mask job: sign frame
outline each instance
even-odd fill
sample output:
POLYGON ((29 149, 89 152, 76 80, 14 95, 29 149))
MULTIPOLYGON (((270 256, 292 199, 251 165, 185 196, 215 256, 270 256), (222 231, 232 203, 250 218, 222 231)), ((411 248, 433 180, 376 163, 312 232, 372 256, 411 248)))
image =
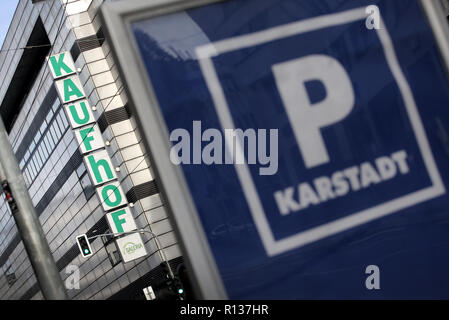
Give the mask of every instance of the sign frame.
POLYGON ((116 238, 115 241, 119 250, 121 256, 124 263, 127 263, 134 260, 145 257, 148 254, 146 248, 145 249, 145 244, 142 240, 141 234, 136 232, 136 233, 129 234, 119 238, 116 238), (139 245, 140 243, 139 252, 135 257, 133 254, 133 252, 129 253, 124 251, 124 247, 128 244, 135 246, 137 242, 139 245), (132 258, 127 258, 129 254, 132 254, 132 258), (131 242, 134 241, 136 242, 131 242))
MULTIPOLYGON (((132 35, 131 23, 137 21, 228 0, 155 0, 150 4, 145 0, 132 1, 109 3, 102 6, 101 11, 101 16, 110 40, 112 51, 115 57, 129 96, 130 104, 136 117, 136 121, 143 138, 143 143, 150 153, 150 157, 162 195, 166 200, 168 212, 175 225, 175 230, 179 239, 194 281, 195 288, 202 299, 226 299, 227 295, 209 246, 191 195, 181 168, 168 161, 170 152, 168 131, 152 86, 151 81, 146 73, 136 41, 132 35), (146 119, 144 124, 141 119, 146 119)), ((447 72, 449 73, 449 27, 445 18, 442 13, 441 5, 438 0, 417 0, 420 4, 422 9, 427 18, 437 43, 447 72)))
MULTIPOLYGON (((133 216, 129 213, 128 203, 119 182, 113 165, 105 145, 102 135, 97 131, 91 132, 94 130, 96 122, 88 100, 85 96, 85 92, 79 77, 79 73, 76 69, 70 52, 66 51, 47 57, 47 63, 55 81, 54 84, 58 93, 73 132, 79 145, 78 146, 79 150, 83 156, 83 160, 89 172, 90 179, 95 186, 97 186, 96 191, 104 211, 108 211, 120 206, 127 206, 122 210, 128 210, 127 215, 135 228, 135 222, 133 216), (64 98, 66 94, 66 81, 70 81, 72 89, 71 92, 77 92, 82 94, 74 99, 69 98, 74 94, 69 95, 68 104, 64 98), (107 203, 111 194, 108 194, 106 188, 112 187, 116 199, 118 201, 117 190, 121 198, 117 204, 111 204, 107 203), (83 119, 79 118, 78 107, 82 107, 83 119), (102 167, 107 180, 103 178, 99 167, 102 167), (103 193, 106 189, 107 197, 103 197, 103 193), (88 133, 83 135, 84 130, 88 130, 88 133), (65 74, 60 71, 64 68, 65 74), (87 149, 86 145, 90 146, 90 150, 87 149), (90 162, 93 156, 94 163, 90 162), (89 136, 90 133, 94 133, 93 135, 89 136), (55 71, 58 67, 59 71, 55 71), (98 160, 96 156, 100 156, 98 160)), ((77 236, 77 240, 82 256, 86 258, 90 257, 93 253, 86 235, 77 236), (87 255, 82 251, 79 238, 85 238, 90 253, 87 255)), ((147 255, 143 241, 140 236, 136 241, 147 255)), ((134 260, 123 258, 124 263, 134 260)))

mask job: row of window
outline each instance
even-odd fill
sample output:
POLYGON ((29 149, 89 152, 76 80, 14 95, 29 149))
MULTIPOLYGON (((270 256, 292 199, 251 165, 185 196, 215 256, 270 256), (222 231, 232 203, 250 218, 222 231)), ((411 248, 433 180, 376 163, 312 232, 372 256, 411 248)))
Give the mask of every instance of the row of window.
MULTIPOLYGON (((32 141, 29 145, 19 165, 28 188, 29 188, 56 147, 69 126, 65 113, 58 99, 56 99, 35 135, 32 141)), ((2 232, 0 239, 0 244, 9 243, 14 234, 4 228, 10 223, 11 215, 9 208, 4 199, 4 194, 0 195, 3 199, 0 209, 0 232, 2 232)), ((4 275, 6 276, 5 270, 4 275)))
POLYGON ((30 144, 23 158, 20 163, 20 167, 23 173, 27 185, 29 188, 51 155, 68 128, 69 124, 63 109, 59 107, 62 106, 56 99, 46 118, 37 132, 33 140, 30 144))

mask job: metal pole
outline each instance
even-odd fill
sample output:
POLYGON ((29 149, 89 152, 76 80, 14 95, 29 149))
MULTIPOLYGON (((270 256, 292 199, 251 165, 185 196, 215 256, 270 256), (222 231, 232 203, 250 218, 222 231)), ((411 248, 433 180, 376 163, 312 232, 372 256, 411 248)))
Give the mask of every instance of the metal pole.
POLYGON ((0 116, 0 152, 1 180, 7 181, 17 205, 17 209, 12 212, 20 235, 37 279, 42 293, 45 299, 54 300, 66 300, 67 297, 64 286, 57 268, 34 207, 30 197, 24 180, 16 159, 8 136, 5 129, 3 121, 0 116))

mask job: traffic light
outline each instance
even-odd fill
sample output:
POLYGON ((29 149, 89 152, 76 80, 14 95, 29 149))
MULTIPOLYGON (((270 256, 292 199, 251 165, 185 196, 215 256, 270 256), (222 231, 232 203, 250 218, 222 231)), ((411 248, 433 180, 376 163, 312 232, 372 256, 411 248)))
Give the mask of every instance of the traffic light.
POLYGON ((12 213, 14 214, 18 208, 15 200, 12 194, 11 190, 7 181, 5 180, 1 182, 1 187, 3 192, 5 196, 5 198, 10 208, 12 213))
POLYGON ((158 291, 159 295, 157 296, 162 300, 185 300, 185 291, 181 281, 177 275, 171 275, 169 266, 168 262, 161 262, 161 267, 164 275, 165 281, 164 280, 165 287, 158 291))
POLYGON ((92 255, 92 250, 88 239, 86 235, 87 234, 83 234, 76 237, 76 238, 78 245, 78 246, 83 257, 86 258, 92 255))
POLYGON ((175 277, 173 280, 173 290, 176 294, 177 293, 179 301, 180 300, 184 300, 185 298, 184 292, 184 288, 182 284, 182 283, 178 277, 175 277))
POLYGON ((163 282, 162 286, 158 288, 156 292, 156 296, 158 300, 166 300, 170 301, 175 300, 185 300, 185 292, 183 287, 179 279, 180 278, 175 277, 174 278, 170 278, 163 282))

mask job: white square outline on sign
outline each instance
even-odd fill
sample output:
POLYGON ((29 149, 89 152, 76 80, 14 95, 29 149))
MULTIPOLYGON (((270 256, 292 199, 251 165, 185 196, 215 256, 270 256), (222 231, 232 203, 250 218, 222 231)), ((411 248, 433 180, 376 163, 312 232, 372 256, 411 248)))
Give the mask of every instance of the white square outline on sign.
MULTIPOLYGON (((439 196, 446 192, 432 154, 411 90, 401 69, 390 37, 386 28, 376 30, 383 48, 386 59, 388 64, 401 92, 412 127, 427 170, 433 185, 353 214, 287 237, 279 240, 274 239, 262 205, 247 164, 235 165, 236 171, 251 213, 268 256, 274 256, 319 240, 417 204, 439 196)), ((366 19, 365 7, 327 15, 320 16, 271 28, 264 30, 219 41, 196 47, 196 53, 209 90, 211 94, 222 128, 235 129, 234 125, 225 96, 212 61, 212 57, 228 52, 245 48, 307 32, 328 27, 345 24, 366 19)), ((244 154, 241 146, 237 140, 236 147, 236 153, 244 154)), ((232 142, 227 141, 231 144, 227 145, 228 151, 232 146, 232 142)), ((382 27, 385 25, 380 17, 382 27)))

